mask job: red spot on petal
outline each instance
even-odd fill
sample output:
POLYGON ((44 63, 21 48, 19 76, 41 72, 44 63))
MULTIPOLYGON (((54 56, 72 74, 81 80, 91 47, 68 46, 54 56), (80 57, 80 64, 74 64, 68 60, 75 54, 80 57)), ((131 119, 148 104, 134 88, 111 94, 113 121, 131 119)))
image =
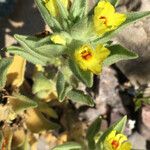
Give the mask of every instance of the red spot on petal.
POLYGON ((91 52, 90 52, 86 50, 84 50, 81 54, 83 59, 88 60, 92 57, 92 56, 91 52))
POLYGON ((107 18, 105 16, 101 16, 99 19, 107 26, 107 18))
POLYGON ((113 148, 116 149, 119 147, 119 142, 115 140, 113 140, 112 143, 111 143, 113 148))

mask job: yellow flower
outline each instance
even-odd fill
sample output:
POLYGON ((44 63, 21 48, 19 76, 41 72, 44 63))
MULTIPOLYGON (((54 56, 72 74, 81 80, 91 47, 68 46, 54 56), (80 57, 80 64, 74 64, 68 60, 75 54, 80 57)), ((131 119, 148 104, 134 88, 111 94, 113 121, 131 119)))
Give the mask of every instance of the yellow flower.
POLYGON ((119 13, 115 12, 115 9, 111 3, 106 0, 103 0, 98 3, 99 4, 95 7, 94 14, 94 26, 95 30, 97 33, 98 34, 102 36, 105 33, 109 31, 111 31, 115 29, 119 26, 126 20, 127 16, 124 14, 119 13))
POLYGON ((117 130, 113 130, 107 137, 104 142, 104 149, 107 150, 131 150, 132 147, 130 142, 127 142, 127 137, 125 135, 121 134, 117 134, 116 131, 117 130))
MULTIPOLYGON (((59 15, 58 8, 56 0, 44 0, 45 6, 52 16, 55 17, 59 15)), ((61 1, 65 8, 68 8, 69 4, 69 0, 61 0, 61 1)))
POLYGON ((66 41, 64 37, 58 34, 55 34, 50 37, 50 38, 53 43, 57 44, 66 45, 66 41))
POLYGON ((95 48, 97 49, 93 49, 90 45, 86 44, 88 45, 83 45, 83 46, 75 50, 74 56, 75 58, 76 63, 80 66, 80 68, 86 71, 87 70, 88 70, 94 73, 95 74, 99 74, 101 72, 102 68, 102 66, 104 59, 108 58, 107 57, 110 53, 110 51, 102 45, 99 45, 95 48))

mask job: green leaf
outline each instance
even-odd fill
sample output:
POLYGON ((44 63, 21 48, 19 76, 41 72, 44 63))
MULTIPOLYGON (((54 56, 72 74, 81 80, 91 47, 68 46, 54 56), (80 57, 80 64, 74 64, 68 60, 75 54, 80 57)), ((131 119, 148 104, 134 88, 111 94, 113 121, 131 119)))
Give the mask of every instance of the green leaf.
POLYGON ((101 122, 102 121, 100 117, 98 117, 90 126, 87 131, 86 137, 88 141, 88 143, 89 149, 94 150, 95 148, 95 142, 94 138, 99 131, 100 130, 101 122))
POLYGON ((124 130, 127 120, 127 116, 124 117, 115 123, 110 127, 108 128, 106 132, 104 132, 104 133, 100 138, 97 144, 99 146, 105 139, 110 133, 112 130, 116 130, 118 134, 119 133, 122 133, 124 130))
POLYGON ((69 14, 68 11, 64 6, 61 0, 56 0, 59 11, 59 14, 61 18, 67 21, 68 19, 69 14))
POLYGON ((35 50, 38 54, 42 54, 41 55, 46 57, 50 57, 50 59, 54 57, 61 56, 59 55, 63 54, 64 50, 64 46, 60 45, 52 44, 47 44, 49 45, 44 45, 37 48, 35 50))
POLYGON ((81 69, 79 67, 73 60, 69 60, 69 66, 71 70, 78 79, 82 82, 88 87, 92 87, 93 85, 93 74, 92 73, 88 71, 84 71, 81 69))
POLYGON ((135 53, 128 50, 120 45, 113 45, 107 48, 111 51, 111 52, 109 56, 105 59, 104 64, 105 66, 109 66, 117 62, 122 60, 126 60, 138 58, 138 55, 135 53))
POLYGON ((48 115, 50 117, 57 119, 58 117, 58 116, 55 110, 49 107, 48 103, 43 102, 39 101, 38 102, 38 108, 37 109, 41 112, 48 115))
POLYGON ((58 100, 61 102, 64 100, 67 94, 72 88, 72 87, 67 84, 65 80, 64 76, 60 71, 57 77, 57 81, 56 86, 58 96, 58 100))
POLYGON ((74 20, 77 19, 75 18, 80 19, 84 16, 85 16, 87 8, 87 4, 88 4, 87 0, 74 0, 70 10, 70 19, 71 17, 73 21, 74 20))
POLYGON ((59 22, 53 17, 51 15, 44 5, 44 1, 42 0, 35 0, 37 6, 44 20, 53 31, 61 31, 62 29, 62 28, 59 22))
MULTIPOLYGON (((46 64, 48 61, 50 59, 36 52, 34 46, 35 42, 31 39, 30 41, 30 37, 21 35, 16 35, 14 36, 15 38, 24 49, 26 51, 32 56, 33 56, 38 59, 44 63, 42 64, 46 64)), ((31 60, 26 59, 29 61, 31 60)))
MULTIPOLYGON (((70 32, 71 35, 74 39, 79 40, 80 38, 80 42, 81 41, 87 42, 87 40, 89 37, 89 32, 88 34, 89 29, 89 25, 90 23, 87 17, 84 18, 78 22, 73 25, 70 32)), ((76 41, 71 41, 74 42, 76 41)), ((92 27, 93 29, 93 26, 92 27)))
POLYGON ((0 62, 0 89, 1 91, 4 87, 6 83, 7 77, 7 71, 12 62, 11 58, 3 58, 5 59, 1 59, 0 62))
POLYGON ((131 12, 126 14, 127 16, 127 17, 126 21, 122 24, 115 30, 108 32, 102 37, 98 38, 100 39, 95 40, 95 44, 98 43, 106 43, 108 41, 121 30, 130 24, 135 22, 145 17, 148 17, 150 15, 150 11, 147 11, 143 12, 131 12))
POLYGON ((9 53, 16 54, 23 57, 24 58, 30 62, 34 64, 41 64, 42 66, 46 65, 47 61, 46 63, 45 60, 42 60, 36 57, 31 53, 27 51, 21 47, 15 46, 9 46, 11 47, 7 47, 6 49, 9 53))
POLYGON ((81 150, 82 147, 80 147, 82 146, 75 142, 68 142, 66 143, 65 143, 61 145, 55 147, 51 150, 81 150))
POLYGON ((36 43, 40 40, 35 37, 26 36, 20 35, 15 35, 15 37, 20 44, 23 48, 18 47, 14 46, 13 46, 6 48, 7 51, 14 54, 17 54, 23 57, 29 61, 35 64, 42 64, 40 65, 44 66, 50 63, 53 64, 55 64, 57 56, 62 54, 64 49, 64 46, 51 44, 46 45, 38 47, 37 47, 36 43))
POLYGON ((38 106, 36 102, 27 97, 23 95, 14 95, 14 96, 9 98, 10 100, 10 105, 11 105, 13 110, 17 113, 21 112, 22 111, 26 110, 30 108, 36 108, 38 106))
POLYGON ((109 0, 112 5, 116 7, 118 4, 119 0, 109 0))
POLYGON ((88 95, 86 95, 82 92, 84 91, 74 90, 72 90, 68 92, 67 97, 69 99, 75 102, 76 102, 86 105, 93 107, 94 106, 94 102, 92 98, 88 95))
POLYGON ((43 75, 44 74, 40 72, 36 74, 34 78, 34 83, 32 89, 33 94, 35 94, 39 92, 49 90, 47 91, 53 90, 53 89, 55 85, 53 82, 53 81, 50 80, 43 75))

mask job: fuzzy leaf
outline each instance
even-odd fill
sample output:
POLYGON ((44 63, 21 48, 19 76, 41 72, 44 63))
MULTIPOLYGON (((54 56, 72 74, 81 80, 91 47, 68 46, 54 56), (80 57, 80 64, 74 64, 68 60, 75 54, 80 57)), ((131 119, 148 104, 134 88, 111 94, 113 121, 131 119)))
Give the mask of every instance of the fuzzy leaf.
POLYGON ((125 48, 120 45, 113 45, 107 48, 111 51, 109 52, 111 52, 109 56, 105 59, 104 64, 105 66, 109 66, 117 62, 122 60, 126 60, 138 58, 138 55, 136 53, 132 52, 125 48))
POLYGON ((40 72, 36 74, 34 78, 34 83, 32 88, 33 94, 35 94, 41 91, 45 91, 46 90, 51 91, 49 90, 54 90, 53 87, 55 86, 53 82, 47 78, 41 73, 40 72))
POLYGON ((91 150, 93 149, 94 150, 95 148, 95 142, 94 138, 99 131, 100 130, 101 122, 101 118, 98 117, 90 126, 87 131, 86 137, 88 141, 88 145, 91 150))
POLYGON ((146 17, 150 16, 150 11, 146 11, 144 12, 131 12, 126 14, 127 16, 127 17, 126 21, 122 24, 115 30, 108 32, 102 37, 98 38, 100 39, 95 40, 95 44, 98 43, 105 43, 110 40, 110 39, 124 28, 130 24, 135 22, 145 17, 146 17))
POLYGON ((11 105, 13 110, 17 113, 19 113, 21 111, 28 110, 26 109, 33 108, 37 107, 37 103, 29 98, 23 95, 14 95, 16 96, 10 97, 9 98, 10 105, 11 105))
POLYGON ((60 71, 57 77, 57 81, 56 85, 58 97, 58 100, 61 102, 64 100, 67 94, 72 88, 72 87, 67 84, 65 80, 64 76, 60 71))
POLYGON ((7 77, 6 78, 8 69, 12 62, 11 58, 4 58, 6 59, 1 59, 0 62, 0 89, 1 91, 4 87, 6 83, 7 77))
POLYGON ((40 40, 35 37, 26 36, 20 35, 15 35, 16 40, 18 41, 23 48, 18 47, 14 46, 9 47, 6 49, 8 52, 20 55, 26 59, 30 62, 34 63, 35 64, 47 65, 48 63, 55 64, 56 58, 57 57, 53 57, 59 55, 63 52, 64 47, 60 45, 57 45, 51 44, 38 47, 37 48, 36 42, 40 40))
POLYGON ((61 1, 62 0, 56 0, 59 11, 59 14, 62 19, 67 21, 68 19, 69 14, 68 13, 67 9, 66 9, 61 1))
POLYGON ((55 110, 51 108, 50 108, 48 104, 44 102, 38 102, 38 108, 37 109, 41 112, 46 114, 50 117, 54 118, 58 118, 58 116, 55 110))
POLYGON ((82 146, 75 142, 68 142, 66 143, 65 143, 61 145, 57 146, 51 150, 81 150, 82 147, 80 147, 82 146))
POLYGON ((43 56, 48 57, 50 58, 48 59, 53 59, 51 58, 59 56, 63 53, 64 49, 64 46, 60 45, 52 44, 46 44, 48 45, 44 45, 39 47, 35 49, 35 51, 43 56))
POLYGON ((36 133, 43 132, 41 131, 49 130, 58 129, 60 126, 57 124, 52 122, 44 117, 42 113, 36 109, 29 109, 25 115, 25 119, 28 129, 32 131, 31 132, 36 133))
POLYGON ((24 58, 30 62, 34 64, 40 64, 44 66, 45 64, 46 66, 46 64, 45 60, 42 60, 34 56, 34 55, 22 48, 17 46, 9 46, 11 47, 7 47, 6 50, 10 53, 11 53, 22 56, 24 58))
POLYGON ((77 19, 81 18, 86 14, 87 4, 88 3, 87 0, 74 0, 70 10, 70 15, 71 17, 69 18, 73 18, 74 21, 77 17, 77 19))
POLYGON ((44 1, 42 0, 35 0, 37 6, 44 20, 53 31, 57 31, 57 32, 62 30, 62 28, 59 22, 53 17, 51 15, 44 5, 44 1))
POLYGON ((67 95, 68 99, 72 100, 72 101, 87 105, 93 107, 94 106, 94 102, 92 98, 88 95, 86 95, 82 92, 84 91, 74 90, 70 90, 72 91, 69 91, 67 95))
POLYGON ((92 87, 93 85, 93 74, 91 73, 92 72, 84 71, 78 67, 78 66, 74 61, 70 60, 69 61, 69 66, 71 70, 78 79, 82 82, 88 87, 92 87))

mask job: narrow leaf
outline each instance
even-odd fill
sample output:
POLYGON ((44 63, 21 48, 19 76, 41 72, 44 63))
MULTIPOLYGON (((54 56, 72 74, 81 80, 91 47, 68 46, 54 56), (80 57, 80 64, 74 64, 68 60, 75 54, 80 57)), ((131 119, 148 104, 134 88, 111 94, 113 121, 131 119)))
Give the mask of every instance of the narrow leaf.
POLYGON ((67 84, 65 80, 64 76, 60 71, 57 77, 57 81, 56 85, 58 97, 59 101, 62 102, 65 98, 67 94, 72 88, 72 87, 67 84))
POLYGON ((86 137, 88 141, 88 145, 91 150, 93 149, 94 150, 95 148, 95 142, 94 138, 99 131, 100 130, 101 122, 101 118, 98 117, 90 126, 87 131, 86 137))
POLYGON ((9 97, 9 102, 12 107, 13 110, 17 113, 21 112, 22 111, 26 110, 30 108, 34 108, 37 107, 37 103, 29 98, 23 95, 16 95, 12 97, 9 97))
POLYGON ((86 14, 87 4, 88 3, 87 0, 74 0, 70 10, 71 19, 72 18, 74 19, 79 18, 77 19, 81 18, 86 14))
POLYGON ((39 64, 43 66, 46 65, 47 62, 45 60, 41 59, 38 58, 31 53, 20 47, 16 46, 9 46, 11 47, 7 47, 6 50, 10 53, 15 54, 21 56, 30 62, 34 64, 39 64))
POLYGON ((70 90, 72 91, 69 91, 67 95, 68 99, 72 100, 72 101, 87 105, 93 107, 94 106, 94 102, 92 98, 88 95, 86 95, 82 92, 84 91, 74 90, 70 90))
POLYGON ((7 77, 6 78, 8 69, 12 62, 11 58, 4 58, 6 59, 1 59, 0 62, 0 89, 1 91, 4 87, 6 83, 7 77))
POLYGON ((109 57, 106 58, 104 62, 105 67, 106 66, 109 66, 117 62, 122 60, 126 60, 138 58, 138 55, 136 53, 132 52, 125 48, 120 45, 113 45, 107 48, 111 51, 111 52, 109 56, 109 57))
POLYGON ((93 85, 93 74, 92 73, 88 71, 84 71, 81 69, 79 67, 73 60, 69 60, 69 66, 71 70, 78 79, 82 82, 88 87, 92 87, 93 85))
POLYGON ((63 18, 61 19, 65 19, 67 22, 68 18, 68 15, 69 17, 68 11, 64 6, 61 0, 56 0, 59 11, 59 15, 63 18))
POLYGON ((57 31, 57 32, 61 30, 62 30, 62 28, 59 22, 53 17, 51 15, 48 11, 44 5, 44 1, 42 0, 35 0, 37 6, 44 20, 48 25, 51 29, 52 28, 53 31, 57 31))
POLYGON ((80 147, 82 146, 75 142, 67 142, 67 143, 57 146, 51 150, 81 150, 82 147, 80 147))

